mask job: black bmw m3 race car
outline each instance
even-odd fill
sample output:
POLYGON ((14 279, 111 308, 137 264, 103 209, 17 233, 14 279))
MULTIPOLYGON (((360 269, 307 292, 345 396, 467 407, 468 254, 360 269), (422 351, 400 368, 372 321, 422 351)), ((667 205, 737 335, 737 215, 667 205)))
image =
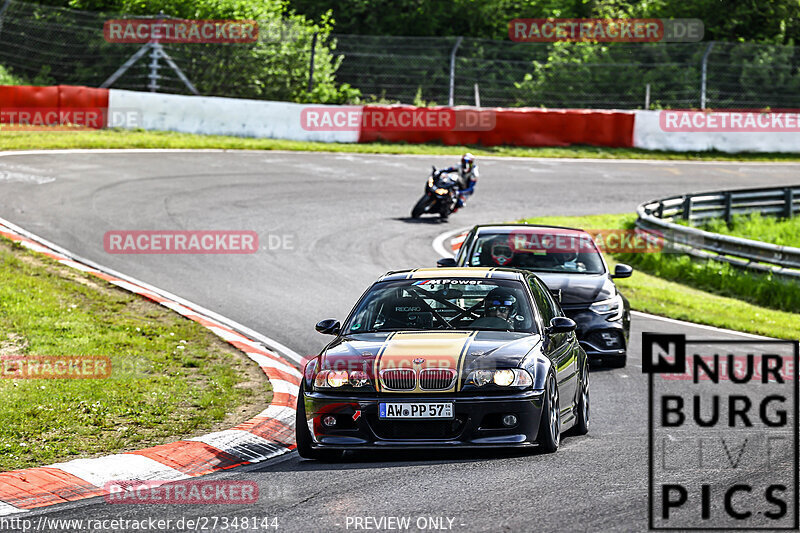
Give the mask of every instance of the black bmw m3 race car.
POLYGON ((369 288, 343 323, 328 319, 316 325, 319 332, 336 336, 304 369, 297 407, 297 448, 304 458, 336 459, 343 450, 397 448, 462 448, 538 446, 545 452, 557 451, 562 431, 572 428, 576 434, 586 434, 589 423, 589 381, 587 357, 574 335, 575 323, 567 318, 544 284, 534 274, 510 270, 478 268, 439 268, 387 273, 369 288))

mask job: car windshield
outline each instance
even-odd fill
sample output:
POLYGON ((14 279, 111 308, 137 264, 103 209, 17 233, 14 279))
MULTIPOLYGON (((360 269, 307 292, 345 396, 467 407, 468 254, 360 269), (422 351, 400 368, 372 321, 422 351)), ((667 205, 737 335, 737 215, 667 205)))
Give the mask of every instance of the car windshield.
POLYGON ((523 284, 517 281, 467 278, 457 279, 440 279, 432 278, 377 282, 362 299, 342 330, 348 334, 388 331, 411 330, 439 330, 456 329, 536 332, 536 327, 528 297, 523 284))
POLYGON ((523 228, 504 234, 480 233, 466 262, 471 266, 515 268, 538 272, 551 272, 585 274, 603 274, 605 270, 601 255, 591 235, 585 232, 573 230, 564 230, 556 228, 523 228))

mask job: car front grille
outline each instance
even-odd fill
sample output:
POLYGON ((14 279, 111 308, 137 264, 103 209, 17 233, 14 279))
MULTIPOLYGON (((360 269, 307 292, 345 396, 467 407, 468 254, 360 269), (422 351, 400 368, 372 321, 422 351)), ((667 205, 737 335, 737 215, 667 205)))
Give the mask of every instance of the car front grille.
POLYGON ((424 390, 445 390, 451 388, 456 375, 456 371, 452 369, 425 369, 420 372, 420 388, 424 390))
POLYGON ((410 369, 392 369, 382 371, 380 374, 383 385, 386 389, 395 390, 413 390, 416 385, 416 374, 414 370, 410 369))

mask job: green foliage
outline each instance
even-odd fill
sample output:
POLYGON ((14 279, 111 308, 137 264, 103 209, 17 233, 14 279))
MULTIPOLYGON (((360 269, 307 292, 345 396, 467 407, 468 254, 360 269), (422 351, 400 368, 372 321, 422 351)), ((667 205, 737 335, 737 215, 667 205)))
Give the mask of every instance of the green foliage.
POLYGON ((770 216, 763 216, 757 212, 748 216, 734 216, 730 225, 719 219, 714 220, 703 226, 706 231, 742 237, 784 246, 788 246, 800 248, 800 216, 788 220, 770 216))
POLYGON ((796 313, 800 306, 800 284, 772 274, 761 274, 736 268, 728 264, 709 260, 705 261, 695 260, 688 256, 673 254, 643 254, 620 254, 614 256, 618 261, 630 264, 644 271, 667 280, 674 281, 716 294, 735 298, 768 308, 796 313))
POLYGON ((352 33, 368 35, 462 36, 507 40, 508 22, 515 18, 582 18, 586 17, 619 18, 629 17, 646 18, 698 18, 705 22, 706 40, 787 43, 796 42, 800 36, 800 4, 795 0, 772 0, 760 2, 731 2, 724 0, 652 0, 636 2, 617 0, 393 0, 289 0, 289 5, 298 12, 314 19, 321 19, 327 12, 333 12, 336 33, 352 33))
POLYGON ((0 65, 0 85, 25 85, 28 83, 20 77, 16 76, 2 65, 0 65))
MULTIPOLYGON (((4 33, 12 35, 14 43, 41 42, 41 36, 46 34, 52 42, 50 46, 18 47, 0 47, 0 63, 6 58, 19 62, 23 52, 25 73, 41 82, 76 84, 98 86, 120 67, 141 45, 110 43, 103 38, 101 30, 105 21, 111 18, 163 14, 171 18, 256 20, 259 30, 259 40, 253 43, 217 44, 163 44, 164 49, 203 95, 324 103, 346 103, 356 101, 360 95, 359 90, 335 80, 335 73, 342 59, 334 56, 336 41, 328 38, 332 28, 330 17, 322 15, 316 23, 290 10, 279 0, 260 0, 255 2, 242 0, 73 0, 48 3, 87 11, 64 10, 37 4, 13 3, 14 16, 5 21, 4 33), (314 47, 314 87, 308 92, 309 70, 314 34, 319 36, 314 47)), ((143 57, 115 83, 114 87, 145 90, 149 71, 149 57, 143 57)), ((160 81, 163 92, 189 92, 172 70, 162 60, 159 74, 165 77, 160 81)))

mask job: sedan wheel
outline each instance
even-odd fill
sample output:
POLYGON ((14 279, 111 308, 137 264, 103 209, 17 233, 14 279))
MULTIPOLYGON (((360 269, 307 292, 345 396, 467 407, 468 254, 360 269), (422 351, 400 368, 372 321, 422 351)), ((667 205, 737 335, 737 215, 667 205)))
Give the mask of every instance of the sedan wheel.
POLYGON ((576 422, 574 428, 574 433, 578 435, 583 435, 587 434, 589 429, 590 411, 589 379, 588 368, 585 368, 577 405, 576 414, 576 422))
POLYGON ((560 417, 559 396, 557 384, 555 378, 551 375, 548 380, 545 392, 545 399, 541 416, 539 431, 538 441, 540 449, 545 453, 553 453, 558 449, 560 442, 560 417))

